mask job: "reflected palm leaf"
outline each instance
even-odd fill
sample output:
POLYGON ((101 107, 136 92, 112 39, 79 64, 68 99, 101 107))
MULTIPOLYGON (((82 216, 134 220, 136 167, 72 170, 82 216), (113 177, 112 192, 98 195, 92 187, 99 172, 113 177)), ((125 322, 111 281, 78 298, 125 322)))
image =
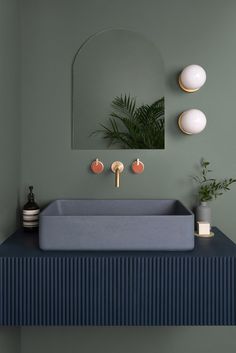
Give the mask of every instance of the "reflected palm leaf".
POLYGON ((125 95, 123 98, 122 94, 120 97, 115 97, 112 103, 112 107, 114 111, 110 114, 109 122, 108 126, 101 124, 102 129, 94 131, 93 134, 102 133, 104 139, 108 139, 110 145, 118 143, 122 148, 137 149, 164 149, 164 130, 165 126, 164 115, 164 97, 155 102, 151 105, 143 105, 137 108, 135 98, 125 95))

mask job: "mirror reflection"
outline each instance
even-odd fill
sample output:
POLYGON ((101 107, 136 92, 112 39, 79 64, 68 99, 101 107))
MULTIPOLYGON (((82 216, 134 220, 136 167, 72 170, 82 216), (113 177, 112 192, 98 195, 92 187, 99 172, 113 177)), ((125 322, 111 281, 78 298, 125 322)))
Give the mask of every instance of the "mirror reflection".
POLYGON ((140 34, 132 31, 120 29, 112 29, 97 34, 89 38, 78 51, 74 60, 72 70, 73 86, 72 109, 72 149, 164 149, 164 93, 165 89, 164 76, 164 67, 160 53, 156 45, 140 34))

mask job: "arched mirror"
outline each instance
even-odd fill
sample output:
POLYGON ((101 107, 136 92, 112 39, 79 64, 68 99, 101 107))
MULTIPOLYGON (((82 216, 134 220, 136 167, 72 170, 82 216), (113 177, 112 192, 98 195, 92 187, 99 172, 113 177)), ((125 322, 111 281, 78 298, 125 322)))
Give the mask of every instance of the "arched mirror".
POLYGON ((164 149, 164 95, 165 91, 164 72, 164 67, 161 55, 156 45, 141 34, 133 31, 121 29, 111 29, 96 34, 88 39, 81 47, 75 56, 72 68, 73 91, 72 104, 72 149, 122 149, 126 148, 135 149, 164 149))

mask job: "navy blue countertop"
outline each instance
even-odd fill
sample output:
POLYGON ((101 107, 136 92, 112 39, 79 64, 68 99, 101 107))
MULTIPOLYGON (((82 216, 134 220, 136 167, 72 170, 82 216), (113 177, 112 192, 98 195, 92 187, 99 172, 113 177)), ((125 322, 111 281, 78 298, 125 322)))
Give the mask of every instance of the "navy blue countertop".
POLYGON ((216 235, 212 238, 203 238, 195 237, 195 248, 191 251, 113 251, 71 251, 44 251, 39 248, 38 243, 38 233, 27 233, 21 229, 17 231, 6 240, 0 247, 0 257, 42 257, 40 258, 49 257, 85 257, 83 256, 98 257, 102 256, 104 257, 135 256, 172 256, 174 257, 185 256, 197 257, 202 256, 206 257, 225 256, 236 256, 236 244, 221 232, 218 228, 214 227, 213 230, 216 235))

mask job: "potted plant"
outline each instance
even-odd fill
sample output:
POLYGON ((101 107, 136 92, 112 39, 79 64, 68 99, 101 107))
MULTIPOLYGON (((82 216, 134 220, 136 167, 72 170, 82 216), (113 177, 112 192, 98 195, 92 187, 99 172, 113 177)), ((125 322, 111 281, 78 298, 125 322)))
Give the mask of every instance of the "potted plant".
POLYGON ((196 210, 196 221, 209 222, 211 225, 211 209, 208 203, 210 201, 217 198, 230 189, 230 185, 236 182, 236 179, 231 178, 227 178, 220 180, 210 177, 209 174, 213 171, 209 167, 211 163, 203 159, 202 158, 200 165, 200 175, 193 177, 194 181, 198 184, 198 197, 200 204, 196 210))

